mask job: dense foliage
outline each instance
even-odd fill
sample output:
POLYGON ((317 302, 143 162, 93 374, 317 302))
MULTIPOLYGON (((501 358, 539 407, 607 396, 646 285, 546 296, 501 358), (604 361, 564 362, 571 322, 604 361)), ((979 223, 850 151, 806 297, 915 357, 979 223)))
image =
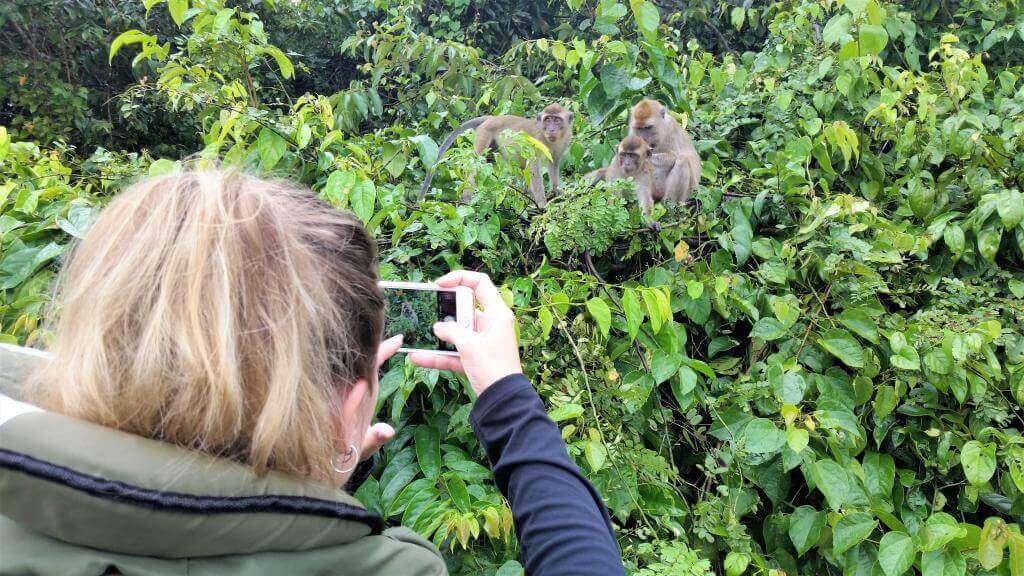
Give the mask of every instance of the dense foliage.
MULTIPOLYGON (((305 182, 338 207, 353 210, 377 236, 387 278, 420 280, 459 266, 490 272, 517 313, 525 367, 561 427, 571 453, 607 500, 629 571, 635 574, 1024 575, 1024 418, 1024 171, 1024 7, 1013 1, 786 0, 779 2, 569 0, 565 3, 452 0, 233 2, 218 0, 145 0, 143 4, 70 3, 89 30, 58 42, 60 19, 0 11, 0 26, 34 39, 34 47, 8 38, 20 52, 3 67, 44 58, 43 76, 0 73, 0 228, 0 341, 43 345, 49 284, 71 238, 81 235, 103 200, 138 175, 176 170, 189 154, 305 182), (606 162, 624 131, 627 107, 645 95, 665 101, 693 135, 705 167, 697 205, 658 212, 663 231, 647 232, 635 207, 607 187, 583 185, 581 174, 606 162), (432 196, 417 205, 414 194, 445 133, 467 117, 494 112, 531 115, 554 99, 576 112, 576 135, 563 169, 564 191, 542 211, 528 201, 517 165, 479 160, 458 145, 441 166, 432 196), (472 168, 479 189, 470 205, 456 203, 472 168), (86 70, 105 85, 68 83, 86 70), (98 95, 114 86, 121 94, 115 107, 98 95), (93 64, 97 48, 113 66, 110 72, 93 64)), ((356 494, 369 507, 432 538, 445 551, 453 574, 518 573, 510 512, 495 488, 467 421, 470 399, 464 382, 397 361, 381 378, 380 414, 400 428, 377 473, 356 494)))

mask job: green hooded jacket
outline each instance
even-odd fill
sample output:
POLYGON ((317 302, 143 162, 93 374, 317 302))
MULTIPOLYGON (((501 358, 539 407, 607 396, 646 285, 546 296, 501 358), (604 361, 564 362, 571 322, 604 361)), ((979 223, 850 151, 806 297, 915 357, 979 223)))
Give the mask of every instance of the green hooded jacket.
POLYGON ((384 529, 382 518, 368 511, 346 492, 277 472, 260 477, 244 465, 38 409, 15 400, 21 382, 42 355, 0 343, 0 575, 32 575, 97 576, 103 574, 189 576, 223 575, 430 576, 447 574, 445 564, 435 546, 405 528, 384 529))

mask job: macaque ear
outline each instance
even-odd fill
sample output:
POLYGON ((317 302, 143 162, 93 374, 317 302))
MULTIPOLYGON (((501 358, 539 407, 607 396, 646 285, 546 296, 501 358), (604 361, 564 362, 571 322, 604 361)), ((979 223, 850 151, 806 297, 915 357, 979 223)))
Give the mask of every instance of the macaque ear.
POLYGON ((662 107, 660 113, 662 118, 665 118, 667 114, 667 108, 663 106, 662 107))
POLYGON ((543 112, 537 114, 536 119, 537 122, 543 122, 543 116, 544 116, 543 112))
POLYGON ((573 122, 575 117, 575 113, 573 112, 569 112, 568 115, 568 122, 571 123, 573 122))

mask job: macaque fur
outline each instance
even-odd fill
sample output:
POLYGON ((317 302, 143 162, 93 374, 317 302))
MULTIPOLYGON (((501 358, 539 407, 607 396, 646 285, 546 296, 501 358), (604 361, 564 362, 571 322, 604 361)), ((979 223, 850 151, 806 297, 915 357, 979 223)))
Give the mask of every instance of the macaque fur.
MULTIPOLYGON (((488 151, 507 153, 505 142, 500 136, 504 129, 523 132, 546 145, 550 153, 551 161, 539 156, 530 162, 530 192, 539 207, 547 205, 541 171, 542 164, 546 164, 553 194, 557 192, 559 185, 559 174, 562 158, 572 138, 572 123, 574 115, 555 102, 545 107, 534 119, 511 115, 481 116, 460 124, 442 143, 438 152, 438 162, 451 146, 459 135, 471 129, 475 129, 474 151, 478 156, 488 151)), ((422 185, 418 197, 421 201, 429 189, 436 167, 436 161, 422 185)), ((470 187, 462 195, 463 202, 469 201, 475 187, 474 176, 470 174, 470 187)))
POLYGON ((619 179, 632 179, 635 184, 635 190, 637 202, 650 227, 656 229, 658 225, 649 219, 653 204, 661 200, 663 196, 663 191, 655 186, 651 147, 642 138, 635 136, 628 136, 618 144, 616 155, 608 166, 588 173, 586 177, 593 181, 599 181, 612 182, 619 179))
POLYGON ((688 134, 667 112, 666 107, 657 100, 645 99, 637 103, 631 110, 629 124, 629 136, 641 137, 652 148, 651 163, 653 167, 653 188, 663 194, 664 201, 685 204, 700 181, 701 173, 701 161, 688 134))

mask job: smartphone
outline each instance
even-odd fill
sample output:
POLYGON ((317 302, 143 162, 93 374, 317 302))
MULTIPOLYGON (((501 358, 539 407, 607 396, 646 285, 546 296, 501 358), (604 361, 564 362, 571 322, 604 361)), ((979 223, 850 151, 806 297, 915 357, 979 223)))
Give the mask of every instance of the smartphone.
POLYGON ((436 337, 433 332, 433 325, 438 322, 455 322, 467 328, 473 329, 474 307, 472 290, 467 287, 443 288, 431 283, 382 281, 378 283, 384 292, 386 304, 385 313, 385 337, 404 333, 404 345, 398 352, 425 352, 437 354, 456 356, 457 352, 454 347, 436 337))

